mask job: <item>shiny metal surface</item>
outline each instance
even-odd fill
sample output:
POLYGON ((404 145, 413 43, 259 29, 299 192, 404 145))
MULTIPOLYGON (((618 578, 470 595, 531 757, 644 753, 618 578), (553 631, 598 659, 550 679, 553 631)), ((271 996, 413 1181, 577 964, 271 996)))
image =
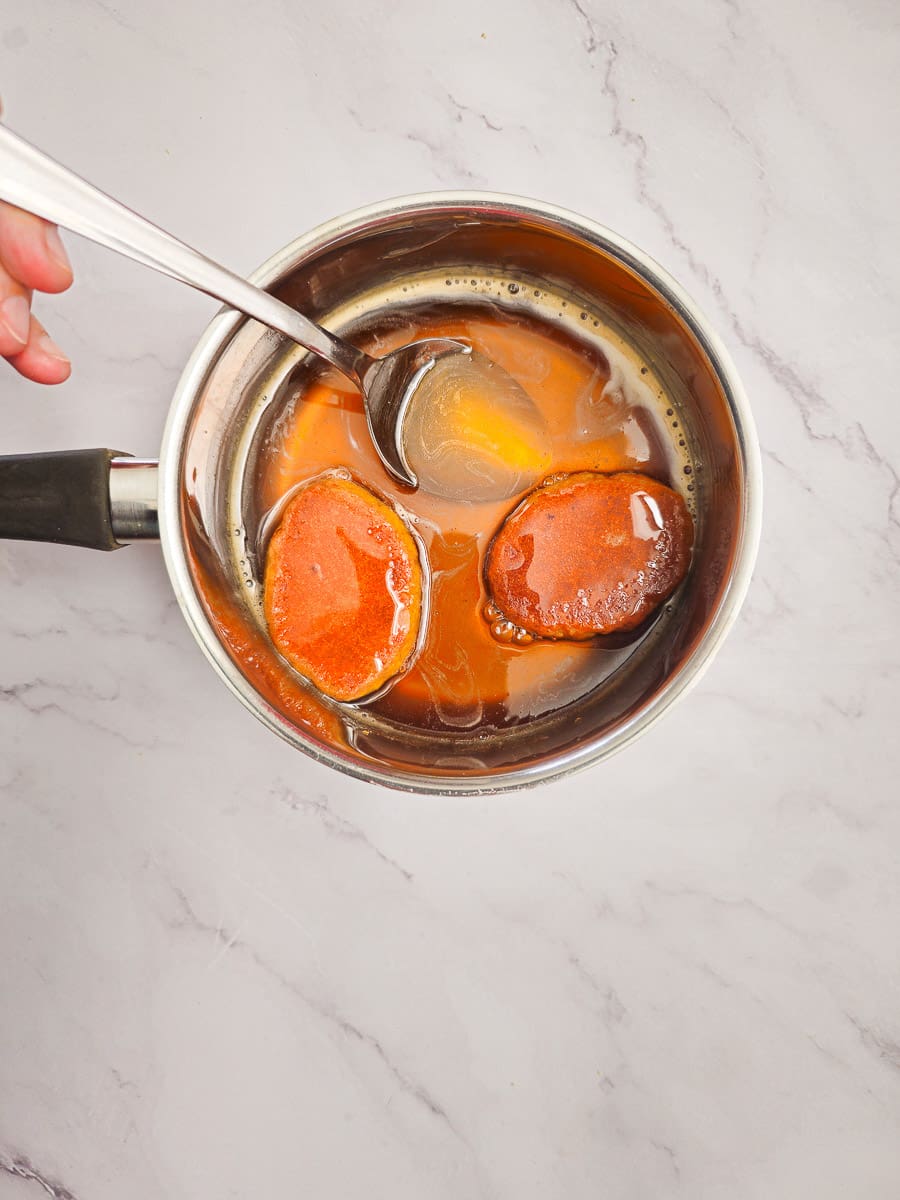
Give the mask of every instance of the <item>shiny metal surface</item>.
POLYGON ((387 468, 397 479, 414 487, 418 487, 418 479, 407 457, 404 433, 406 418, 420 382, 439 360, 452 355, 468 355, 471 348, 450 339, 428 339, 410 344, 372 361, 373 365, 365 371, 362 382, 367 422, 373 442, 387 468))
POLYGON ((382 358, 373 358, 313 322, 296 310, 159 228, 52 159, 7 128, 0 126, 0 198, 38 215, 155 270, 195 288, 274 329, 327 361, 348 377, 363 392, 370 431, 382 461, 401 481, 416 486, 403 449, 402 418, 421 374, 436 357, 467 351, 457 343, 440 338, 403 348, 382 358))
POLYGON ((748 586, 759 539, 761 516, 761 477, 758 446, 746 398, 722 343, 682 289, 647 256, 602 226, 551 206, 494 194, 451 192, 388 202, 326 224, 273 256, 253 278, 316 315, 316 302, 324 313, 397 272, 471 261, 487 269, 513 265, 528 273, 551 273, 581 296, 620 312, 634 336, 682 394, 707 470, 694 569, 667 630, 615 682, 557 720, 504 730, 476 745, 378 728, 309 696, 286 698, 276 662, 253 675, 246 664, 269 653, 254 632, 245 583, 239 576, 240 527, 227 528, 228 472, 247 467, 239 448, 247 443, 247 427, 274 398, 269 383, 278 349, 234 313, 222 312, 210 325, 185 369, 170 412, 161 453, 160 524, 165 557, 178 601, 201 646, 231 690, 269 727, 317 759, 356 776, 411 791, 446 793, 500 791, 554 778, 607 757, 646 730, 699 679, 735 619, 748 586))
POLYGON ((159 473, 157 460, 128 457, 117 457, 110 460, 109 488, 110 508, 113 534, 119 543, 159 539, 158 492, 159 473))

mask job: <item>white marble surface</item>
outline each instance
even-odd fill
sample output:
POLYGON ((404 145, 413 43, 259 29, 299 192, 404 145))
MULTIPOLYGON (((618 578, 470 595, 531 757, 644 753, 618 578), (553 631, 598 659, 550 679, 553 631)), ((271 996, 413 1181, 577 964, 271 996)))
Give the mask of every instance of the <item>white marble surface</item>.
MULTIPOLYGON (((767 492, 763 549, 746 611, 714 666, 690 699, 626 753, 573 781, 499 799, 433 799, 396 795, 337 777, 272 738, 220 686, 180 620, 155 546, 109 555, 10 543, 0 545, 0 1200, 237 1197, 542 1198, 896 1198, 900 1191, 900 788, 898 586, 900 579, 900 445, 895 352, 900 325, 897 138, 900 17, 894 0, 628 0, 466 0, 440 12, 427 3, 293 0, 6 0, 0 7, 0 88, 11 127, 244 271, 316 221, 387 195, 453 185, 534 194, 597 218, 644 246, 695 294, 729 344, 750 394, 764 446, 767 492)), ((154 454, 174 382, 212 304, 71 238, 78 285, 65 297, 38 300, 38 313, 76 361, 72 381, 53 393, 2 374, 2 451, 100 444, 154 454)))

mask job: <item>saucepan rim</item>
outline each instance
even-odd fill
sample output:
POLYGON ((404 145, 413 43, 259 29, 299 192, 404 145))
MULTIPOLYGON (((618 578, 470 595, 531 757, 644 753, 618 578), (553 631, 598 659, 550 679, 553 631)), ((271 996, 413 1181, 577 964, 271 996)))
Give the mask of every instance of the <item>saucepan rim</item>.
POLYGON ((319 225, 276 252, 249 277, 255 284, 268 288, 302 260, 357 232, 361 234, 400 218, 454 210, 480 215, 542 220, 556 230, 592 244, 630 267, 656 290, 686 324, 709 359, 723 389, 733 419, 744 475, 741 522, 731 569, 717 610, 696 647, 679 667, 630 718, 579 746, 533 764, 478 776, 428 776, 369 760, 344 757, 288 726, 237 669, 206 614, 194 584, 182 531, 181 502, 183 457, 186 433, 195 396, 224 345, 247 318, 232 310, 221 310, 202 334, 178 381, 164 430, 160 452, 159 523, 163 555, 178 604, 199 645, 226 685, 265 725, 316 760, 352 776, 408 792, 428 794, 488 794, 531 786, 566 776, 619 751, 651 727, 700 680, 737 616, 747 592, 759 546, 762 515, 762 472, 758 440, 748 400, 726 348, 705 315, 668 272, 635 245, 596 221, 556 206, 528 198, 484 191, 442 191, 403 196, 360 208, 319 225))

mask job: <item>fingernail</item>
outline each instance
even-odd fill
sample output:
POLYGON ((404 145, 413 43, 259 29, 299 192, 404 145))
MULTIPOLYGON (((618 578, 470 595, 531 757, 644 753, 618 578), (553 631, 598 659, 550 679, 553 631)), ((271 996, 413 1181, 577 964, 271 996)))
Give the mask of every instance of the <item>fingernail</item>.
POLYGON ((0 306, 0 321, 12 337, 23 346, 28 342, 30 328, 30 307, 28 302, 23 296, 15 295, 6 298, 0 306))
POLYGON ((49 357, 61 362, 70 363, 69 359, 50 337, 48 334, 44 333, 38 338, 37 345, 38 350, 49 357))
POLYGON ((56 226, 48 225, 44 234, 46 248, 49 255, 58 265, 70 273, 72 269, 67 253, 56 226))

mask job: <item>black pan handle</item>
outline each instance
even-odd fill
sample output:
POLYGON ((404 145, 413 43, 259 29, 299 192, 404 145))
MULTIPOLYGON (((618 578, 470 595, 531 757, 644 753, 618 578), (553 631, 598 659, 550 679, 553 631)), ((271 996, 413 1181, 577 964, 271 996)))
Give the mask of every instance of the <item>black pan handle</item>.
POLYGON ((0 538, 52 542, 109 551, 120 548, 121 543, 114 536, 110 502, 110 463, 115 458, 126 457, 115 451, 97 448, 81 450, 19 455, 0 456, 0 538))

